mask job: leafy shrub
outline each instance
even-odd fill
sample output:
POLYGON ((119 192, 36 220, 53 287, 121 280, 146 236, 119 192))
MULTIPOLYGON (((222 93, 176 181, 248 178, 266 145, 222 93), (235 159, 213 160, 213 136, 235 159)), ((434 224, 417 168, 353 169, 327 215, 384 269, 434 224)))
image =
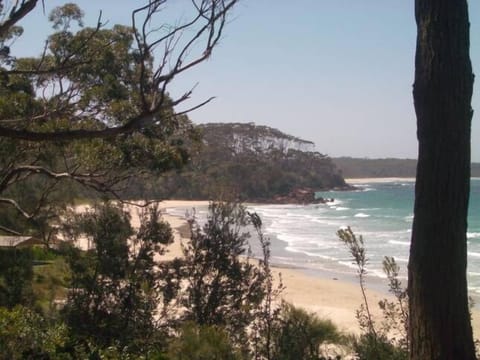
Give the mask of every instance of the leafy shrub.
POLYGON ((209 212, 206 224, 201 228, 194 219, 190 221, 191 229, 191 240, 185 244, 183 250, 185 257, 183 271, 187 284, 185 290, 180 295, 180 301, 185 307, 185 319, 193 321, 200 325, 214 325, 224 327, 229 333, 231 337, 243 342, 246 337, 245 331, 254 318, 255 311, 265 296, 265 275, 261 269, 252 263, 248 248, 248 240, 250 235, 245 229, 250 222, 250 216, 242 205, 234 203, 212 203, 209 207, 209 212))
POLYGON ((378 304, 383 313, 383 320, 379 328, 373 320, 365 290, 365 276, 367 272, 366 268, 368 261, 362 235, 358 236, 349 228, 337 231, 338 237, 347 247, 357 267, 357 273, 363 298, 363 302, 356 314, 362 332, 361 336, 353 341, 353 347, 359 360, 402 360, 408 358, 408 318, 409 314, 407 293, 398 278, 399 268, 393 257, 385 257, 383 263, 383 269, 389 281, 389 291, 394 297, 394 301, 383 299, 378 304))
POLYGON ((23 305, 27 306, 33 304, 34 300, 31 286, 33 277, 33 259, 31 250, 28 248, 23 249, 9 248, 7 249, 0 249, 0 306, 11 308, 17 305, 23 305))
POLYGON ((339 343, 343 342, 343 337, 333 323, 329 320, 321 319, 314 313, 309 313, 303 309, 299 308, 287 303, 283 303, 281 307, 280 320, 273 333, 274 350, 272 359, 279 360, 315 360, 320 359, 321 353, 320 345, 327 343, 339 343))
POLYGON ((163 246, 173 241, 170 226, 161 220, 159 210, 155 207, 147 208, 140 216, 140 226, 137 230, 131 227, 129 214, 112 204, 107 203, 81 215, 78 220, 77 234, 83 234, 91 238, 94 247, 86 252, 73 247, 66 256, 71 272, 71 283, 68 301, 63 310, 64 319, 78 343, 92 343, 87 352, 95 348, 106 349, 110 347, 116 347, 132 354, 142 354, 153 347, 161 345, 162 341, 157 322, 155 318, 160 300, 160 294, 157 284, 159 274, 157 256, 163 253, 163 246))
POLYGON ((167 359, 172 360, 238 360, 245 359, 238 350, 236 350, 230 341, 228 333, 220 327, 214 326, 201 326, 192 322, 188 322, 182 327, 180 336, 171 342, 169 346, 167 359))
POLYGON ((56 325, 57 324, 50 325, 38 314, 27 308, 21 306, 17 306, 10 310, 0 307, 0 359, 10 360, 23 359, 48 359, 57 353, 58 349, 64 346, 64 342, 67 337, 66 327, 62 324, 56 325))
POLYGON ((402 348, 396 345, 389 339, 383 335, 375 337, 372 333, 363 333, 358 339, 355 339, 353 343, 353 348, 357 356, 357 360, 408 360, 408 353, 402 348))
POLYGON ((34 261, 50 261, 55 260, 58 256, 58 254, 54 251, 53 250, 42 247, 37 246, 33 246, 31 249, 34 261))

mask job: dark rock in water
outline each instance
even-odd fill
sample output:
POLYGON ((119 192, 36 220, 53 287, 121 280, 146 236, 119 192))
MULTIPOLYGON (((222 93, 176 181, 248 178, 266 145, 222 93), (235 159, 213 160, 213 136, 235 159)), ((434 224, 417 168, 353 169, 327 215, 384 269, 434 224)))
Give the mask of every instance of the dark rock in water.
POLYGON ((320 197, 316 199, 315 192, 312 188, 304 187, 302 188, 296 188, 291 191, 288 195, 278 195, 274 197, 270 202, 276 204, 324 204, 329 202, 333 202, 334 200, 332 197, 331 199, 320 197))
POLYGON ((346 184, 343 186, 335 187, 330 190, 337 191, 355 191, 362 190, 362 188, 359 188, 355 186, 347 184, 346 184))

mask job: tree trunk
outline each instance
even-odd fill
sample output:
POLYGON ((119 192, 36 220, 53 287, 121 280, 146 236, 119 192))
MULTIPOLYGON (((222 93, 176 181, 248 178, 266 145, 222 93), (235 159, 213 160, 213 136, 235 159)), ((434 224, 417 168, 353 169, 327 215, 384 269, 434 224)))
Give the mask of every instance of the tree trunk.
POLYGON ((458 360, 476 359, 469 313, 466 273, 467 256, 466 239, 470 176, 470 133, 472 113, 471 102, 473 83, 473 75, 469 55, 469 30, 467 0, 416 0, 415 9, 418 33, 415 66, 415 81, 413 93, 417 120, 417 131, 419 149, 415 195, 415 204, 409 267, 410 335, 410 359, 415 360, 445 359, 458 360))

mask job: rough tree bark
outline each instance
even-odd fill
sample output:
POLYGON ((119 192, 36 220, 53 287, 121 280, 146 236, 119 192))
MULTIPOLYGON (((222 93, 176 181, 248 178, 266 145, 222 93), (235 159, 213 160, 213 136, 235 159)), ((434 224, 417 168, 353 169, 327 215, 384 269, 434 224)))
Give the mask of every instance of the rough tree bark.
POLYGON ((410 346, 410 356, 411 360, 448 359, 475 359, 472 331, 469 314, 466 272, 467 257, 466 238, 470 177, 470 134, 472 114, 471 102, 473 83, 473 76, 469 53, 469 28, 467 0, 416 0, 415 7, 418 34, 415 64, 415 80, 413 94, 417 119, 417 133, 419 144, 419 153, 415 194, 415 205, 409 268, 409 294, 411 315, 409 324, 410 346))

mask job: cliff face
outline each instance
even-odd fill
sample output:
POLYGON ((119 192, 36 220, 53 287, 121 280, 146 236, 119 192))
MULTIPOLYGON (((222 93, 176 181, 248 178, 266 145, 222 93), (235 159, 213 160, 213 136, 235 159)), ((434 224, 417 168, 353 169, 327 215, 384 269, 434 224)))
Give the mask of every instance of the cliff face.
POLYGON ((243 124, 215 124, 198 125, 201 142, 189 144, 191 162, 179 173, 171 173, 158 179, 148 191, 153 193, 155 197, 163 197, 193 199, 229 198, 245 201, 265 201, 270 202, 275 198, 287 197, 298 189, 308 188, 314 191, 345 187, 346 185, 343 178, 329 157, 314 150, 314 143, 285 134, 276 129, 251 123, 243 124))

